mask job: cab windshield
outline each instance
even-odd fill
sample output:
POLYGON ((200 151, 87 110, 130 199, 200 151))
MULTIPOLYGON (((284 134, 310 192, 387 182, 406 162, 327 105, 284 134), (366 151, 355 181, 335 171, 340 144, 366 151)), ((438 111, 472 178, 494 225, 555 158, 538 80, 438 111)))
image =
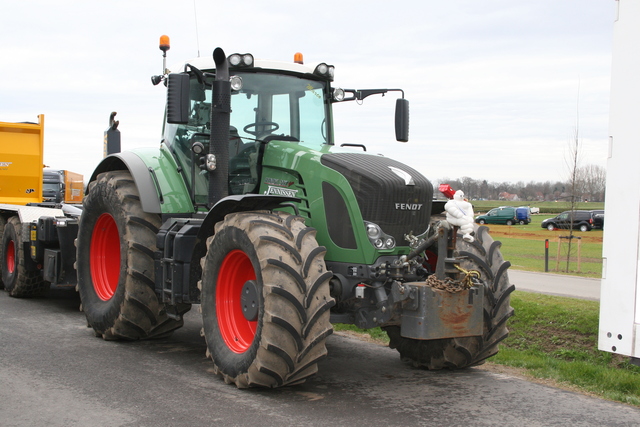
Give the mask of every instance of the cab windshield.
MULTIPOLYGON (((327 94, 325 82, 288 75, 263 72, 230 72, 242 78, 242 89, 231 92, 231 108, 229 138, 229 194, 243 194, 257 191, 258 178, 256 165, 260 163, 260 145, 273 140, 287 141, 304 145, 317 147, 323 144, 332 144, 328 115, 330 98, 327 94)), ((191 147, 196 141, 204 144, 207 153, 211 128, 210 124, 211 104, 211 85, 201 83, 194 75, 190 82, 190 109, 188 123, 179 125, 166 124, 164 141, 174 154, 193 193, 197 203, 207 198, 207 174, 193 164, 195 159, 191 147)))
POLYGON ((232 91, 231 104, 232 109, 231 118, 232 133, 235 127, 240 137, 263 139, 270 136, 270 139, 278 139, 277 136, 285 136, 302 144, 316 145, 333 142, 327 139, 327 110, 328 97, 325 96, 324 82, 304 79, 288 75, 260 73, 243 73, 238 75, 242 78, 243 88, 239 91, 232 91))

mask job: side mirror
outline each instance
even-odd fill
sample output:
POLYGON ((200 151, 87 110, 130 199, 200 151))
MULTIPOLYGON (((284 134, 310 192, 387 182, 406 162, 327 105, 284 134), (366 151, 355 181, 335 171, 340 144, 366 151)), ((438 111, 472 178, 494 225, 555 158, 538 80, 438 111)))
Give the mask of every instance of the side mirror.
POLYGON ((167 82, 167 122, 173 124, 185 124, 188 122, 189 108, 189 101, 190 81, 188 73, 172 73, 168 75, 167 82))
POLYGON ((398 98, 396 101, 395 120, 395 124, 396 140, 400 142, 407 142, 409 137, 409 100, 402 98, 398 98))

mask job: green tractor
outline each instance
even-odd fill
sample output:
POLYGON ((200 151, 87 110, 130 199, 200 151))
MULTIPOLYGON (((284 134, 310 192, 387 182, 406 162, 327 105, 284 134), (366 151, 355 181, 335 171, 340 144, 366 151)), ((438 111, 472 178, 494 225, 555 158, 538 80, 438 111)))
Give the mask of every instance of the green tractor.
MULTIPOLYGON (((442 203, 433 202, 433 185, 419 172, 387 157, 368 153, 362 144, 335 145, 331 105, 395 91, 402 93, 396 101, 395 129, 398 141, 408 141, 408 104, 402 91, 389 89, 347 90, 332 87, 335 67, 322 63, 313 68, 302 64, 255 60, 251 54, 227 55, 218 47, 211 58, 197 58, 174 72, 152 77, 153 83, 167 85, 167 101, 163 139, 159 147, 114 153, 102 160, 90 179, 76 243, 78 284, 84 314, 98 337, 128 340, 164 337, 183 324, 183 315, 195 304, 201 304, 203 331, 216 374, 239 387, 275 387, 300 383, 317 372, 317 364, 326 354, 325 342, 335 323, 354 324, 363 329, 382 327, 403 359, 426 369, 461 368, 478 364, 497 352, 499 342, 507 336, 506 321, 512 314, 507 266, 486 227, 475 228, 475 242, 464 241, 442 214, 442 203)), ((169 44, 160 42, 165 56, 169 44)))

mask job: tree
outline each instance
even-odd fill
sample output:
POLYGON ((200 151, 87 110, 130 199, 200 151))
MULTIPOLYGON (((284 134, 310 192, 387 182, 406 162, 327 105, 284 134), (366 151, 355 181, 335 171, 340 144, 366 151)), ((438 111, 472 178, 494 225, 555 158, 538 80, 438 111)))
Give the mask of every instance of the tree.
POLYGON ((578 99, 576 107, 576 123, 572 139, 569 143, 569 150, 567 158, 565 160, 569 171, 568 180, 570 199, 570 213, 568 244, 565 273, 568 273, 572 246, 572 242, 574 237, 574 229, 573 231, 575 217, 574 212, 576 207, 578 186, 579 166, 581 154, 581 146, 579 136, 579 85, 578 87, 578 99))
POLYGON ((577 190, 583 200, 597 201, 598 202, 604 201, 604 197, 606 182, 606 169, 600 165, 590 164, 583 167, 578 168, 576 179, 577 179, 577 190))

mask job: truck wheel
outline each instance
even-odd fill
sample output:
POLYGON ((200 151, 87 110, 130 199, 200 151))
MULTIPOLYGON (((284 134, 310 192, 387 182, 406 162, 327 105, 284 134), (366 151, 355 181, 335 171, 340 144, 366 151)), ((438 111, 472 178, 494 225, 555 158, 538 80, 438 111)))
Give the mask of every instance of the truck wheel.
POLYGON ((513 220, 507 220, 506 223, 506 225, 511 226, 514 224, 513 220))
POLYGON ((326 355, 325 340, 333 331, 329 318, 329 311, 335 302, 329 295, 329 280, 331 273, 326 271, 324 260, 325 248, 316 244, 315 229, 304 226, 303 218, 279 212, 247 212, 227 215, 224 220, 216 224, 214 236, 207 240, 208 251, 202 261, 203 275, 200 283, 203 320, 203 331, 207 344, 207 353, 214 362, 214 372, 239 388, 254 386, 275 387, 300 383, 317 372, 317 362, 326 355))
POLYGON ((49 288, 49 284, 44 281, 39 271, 33 266, 29 265, 29 260, 25 259, 24 248, 23 242, 28 239, 29 233, 28 225, 23 225, 17 216, 13 216, 6 222, 2 236, 2 256, 1 260, 2 268, 2 280, 5 290, 13 297, 29 297, 39 295, 49 288))
POLYGON ((168 318, 162 303, 158 301, 155 290, 154 252, 156 248, 156 235, 161 221, 159 215, 147 213, 142 210, 138 189, 128 171, 113 171, 100 174, 95 182, 90 185, 89 193, 83 202, 84 208, 81 218, 77 240, 77 262, 78 286, 83 310, 89 324, 98 336, 108 339, 123 339, 132 340, 162 336, 181 326, 184 322, 168 318))
POLYGON ((515 313, 510 306, 510 293, 516 288, 509 283, 507 272, 510 263, 503 260, 499 248, 501 244, 489 236, 487 227, 481 226, 475 232, 476 240, 471 243, 465 241, 458 235, 456 247, 459 255, 467 258, 461 262, 461 268, 481 271, 481 279, 485 282, 484 313, 484 331, 482 336, 428 340, 411 339, 400 336, 400 326, 390 326, 385 328, 390 340, 390 347, 399 350, 402 360, 410 362, 415 366, 433 370, 445 368, 457 369, 480 364, 487 358, 498 352, 498 344, 509 335, 505 321, 515 313))
POLYGON ((0 216, 0 290, 4 289, 4 284, 2 276, 3 266, 4 262, 1 260, 5 259, 3 257, 3 245, 2 241, 4 230, 6 224, 6 220, 4 217, 0 216))

